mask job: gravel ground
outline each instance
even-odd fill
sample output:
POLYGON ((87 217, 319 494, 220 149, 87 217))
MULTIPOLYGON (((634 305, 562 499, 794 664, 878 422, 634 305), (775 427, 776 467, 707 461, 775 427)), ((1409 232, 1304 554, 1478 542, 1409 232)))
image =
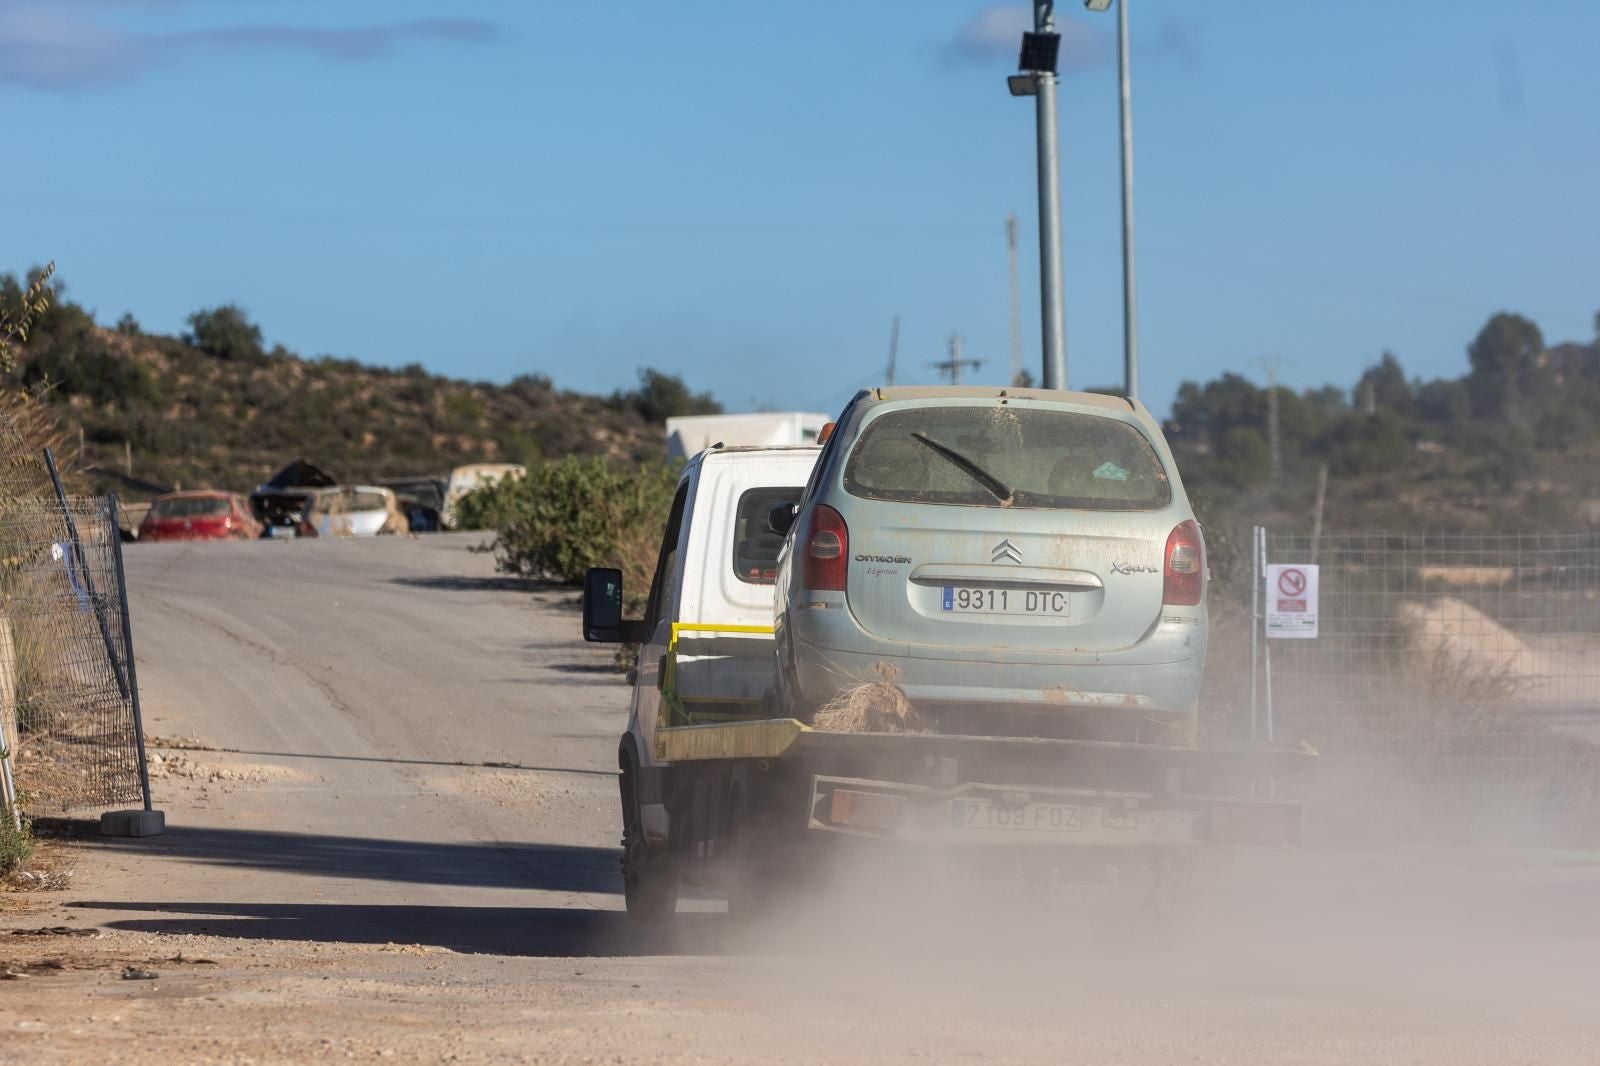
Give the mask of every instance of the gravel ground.
POLYGON ((575 596, 500 579, 469 537, 131 547, 128 554, 140 682, 159 763, 154 788, 172 831, 145 841, 63 840, 49 856, 66 890, 0 894, 0 1053, 5 1062, 299 1062, 322 1059, 583 1062, 926 1062, 1419 1064, 1599 1062, 1600 877, 1592 867, 1536 867, 1520 860, 1306 856, 1292 862, 1240 861, 1207 872, 1185 935, 1155 945, 1091 938, 1070 908, 1051 915, 1008 897, 962 906, 924 904, 915 881, 860 883, 736 933, 714 903, 698 901, 660 938, 634 935, 620 912, 613 754, 628 696, 605 651, 577 643, 575 596))

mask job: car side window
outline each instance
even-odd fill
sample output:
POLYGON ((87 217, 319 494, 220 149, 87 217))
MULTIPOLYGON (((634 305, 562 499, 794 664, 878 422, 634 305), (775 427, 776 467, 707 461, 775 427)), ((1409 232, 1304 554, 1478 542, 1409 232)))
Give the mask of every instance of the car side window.
POLYGON ((659 623, 664 609, 671 606, 665 602, 665 585, 669 580, 679 545, 688 490, 689 486, 687 482, 679 487, 671 508, 652 582, 646 610, 646 621, 649 629, 652 633, 659 623))
POLYGON ((834 431, 824 445, 813 468, 800 501, 802 507, 815 495, 818 488, 826 479, 827 468, 833 460, 839 449, 838 443, 845 434, 845 429, 857 406, 857 399, 852 399, 846 406, 837 419, 834 431))

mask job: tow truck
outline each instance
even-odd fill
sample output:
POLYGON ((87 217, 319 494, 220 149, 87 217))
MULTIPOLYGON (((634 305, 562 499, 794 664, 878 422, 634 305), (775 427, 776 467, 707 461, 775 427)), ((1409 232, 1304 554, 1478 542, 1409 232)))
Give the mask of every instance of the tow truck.
POLYGON ((1039 737, 830 732, 781 713, 774 682, 773 580, 786 526, 819 453, 819 447, 712 448, 690 459, 679 479, 642 620, 625 619, 621 570, 597 567, 585 576, 582 631, 587 641, 638 645, 629 722, 618 749, 625 899, 629 915, 649 924, 672 914, 684 885, 725 895, 730 912, 750 913, 784 888, 801 885, 844 849, 892 855, 909 848, 957 849, 1049 869, 1054 881, 1091 882, 1112 869, 1138 869, 1153 904, 1169 898, 1177 878, 1200 850, 1241 846, 1283 848, 1298 845, 1302 812, 1295 802, 1266 798, 1266 783, 1301 773, 1315 754, 1309 747, 1212 751, 1187 744, 1039 737))

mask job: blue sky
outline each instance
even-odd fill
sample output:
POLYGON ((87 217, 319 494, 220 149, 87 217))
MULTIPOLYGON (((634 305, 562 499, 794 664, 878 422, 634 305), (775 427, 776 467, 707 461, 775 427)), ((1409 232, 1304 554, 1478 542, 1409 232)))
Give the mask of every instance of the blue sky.
MULTIPOLYGON (((285 347, 494 381, 533 371, 574 389, 609 392, 647 364, 679 373, 730 405, 836 410, 855 388, 881 380, 892 315, 901 314, 901 380, 929 380, 953 329, 985 364, 975 379, 1001 381, 1008 365, 1005 214, 1020 217, 1026 363, 1039 363, 1032 104, 1006 95, 1022 7, 978 0, 614 3, 411 0, 0 0, 0 102, 14 156, 0 181, 7 206, 0 269, 55 259, 74 296, 108 323, 130 310, 147 329, 178 332, 193 309, 238 301, 285 347)), ((1416 376, 1459 375, 1466 344, 1493 310, 1526 312, 1554 339, 1589 339, 1600 302, 1600 5, 1582 0, 1208 0, 1131 0, 1144 399, 1163 412, 1178 384, 1278 358, 1290 384, 1349 383, 1387 348, 1416 376)), ((1082 387, 1121 380, 1114 22, 1064 0, 1063 157, 1069 382, 1082 387)))

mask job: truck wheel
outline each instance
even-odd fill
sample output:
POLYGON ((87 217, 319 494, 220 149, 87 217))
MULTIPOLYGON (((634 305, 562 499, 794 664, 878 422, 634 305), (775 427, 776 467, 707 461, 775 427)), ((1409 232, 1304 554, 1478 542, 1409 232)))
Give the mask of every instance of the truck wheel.
POLYGON ((636 796, 633 763, 629 753, 624 752, 621 759, 620 789, 624 822, 622 868, 625 904, 629 918, 642 925, 660 924, 675 913, 678 896, 678 881, 669 855, 654 856, 650 853, 640 819, 636 796))
POLYGON ((658 925, 675 913, 678 897, 678 883, 668 858, 650 856, 636 818, 624 830, 622 867, 625 903, 629 918, 642 925, 658 925))

